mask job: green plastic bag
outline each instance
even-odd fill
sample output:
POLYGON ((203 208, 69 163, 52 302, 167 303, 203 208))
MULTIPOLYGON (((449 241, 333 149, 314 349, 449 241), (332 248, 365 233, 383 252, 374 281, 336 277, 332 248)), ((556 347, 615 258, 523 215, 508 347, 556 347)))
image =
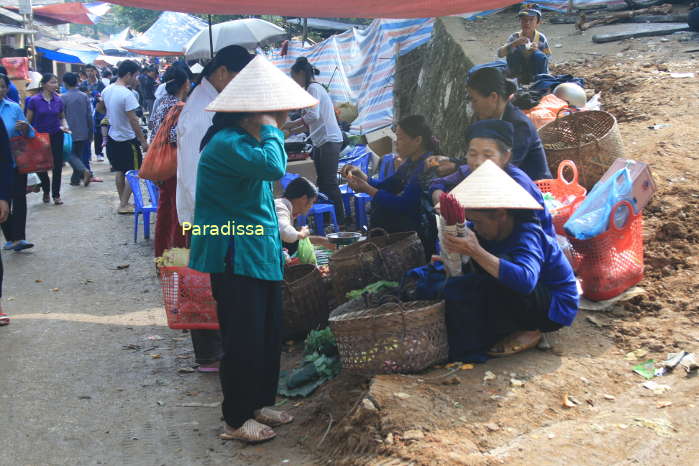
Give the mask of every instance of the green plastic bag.
POLYGON ((309 238, 304 238, 299 241, 297 252, 297 256, 302 264, 308 264, 317 265, 317 259, 315 254, 315 250, 309 238))

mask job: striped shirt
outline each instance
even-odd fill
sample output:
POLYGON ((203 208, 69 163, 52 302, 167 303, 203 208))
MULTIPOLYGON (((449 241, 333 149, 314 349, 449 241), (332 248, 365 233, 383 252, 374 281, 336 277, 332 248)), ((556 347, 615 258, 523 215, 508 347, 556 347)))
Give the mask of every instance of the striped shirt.
MULTIPOLYGON (((547 39, 543 33, 541 33, 537 30, 535 32, 534 39, 532 42, 538 44, 538 50, 549 56, 551 55, 551 53, 547 39)), ((507 40, 507 44, 509 44, 520 38, 522 34, 520 30, 519 32, 512 33, 507 40)), ((525 45, 521 45, 516 48, 520 49, 524 49, 525 45)), ((515 50, 511 50, 509 52, 511 53, 515 50)))

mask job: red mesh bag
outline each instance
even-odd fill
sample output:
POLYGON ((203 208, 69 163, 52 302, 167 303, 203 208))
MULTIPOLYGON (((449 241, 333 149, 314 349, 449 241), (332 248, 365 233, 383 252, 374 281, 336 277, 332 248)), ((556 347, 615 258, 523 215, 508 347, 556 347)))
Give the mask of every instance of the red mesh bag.
POLYGON ((568 204, 559 208, 550 211, 556 232, 561 235, 565 235, 563 226, 568 220, 578 206, 586 198, 587 190, 578 183, 579 177, 577 168, 574 162, 569 160, 564 160, 559 164, 557 178, 553 179, 547 179, 535 181, 537 185, 542 193, 551 193, 556 200, 563 202, 571 196, 575 196, 575 200, 568 204), (563 175, 565 168, 570 168, 573 175, 572 181, 567 181, 563 175))
POLYGON ((644 264, 642 231, 643 227, 642 213, 635 214, 632 205, 627 201, 621 201, 612 208, 608 230, 592 239, 580 240, 568 237, 581 263, 578 273, 583 291, 583 296, 594 301, 607 300, 619 295, 629 288, 637 284, 643 277, 644 264), (622 227, 618 227, 614 221, 616 212, 621 207, 628 209, 628 216, 625 223, 622 227))
POLYGON ((196 329, 219 330, 216 302, 212 295, 210 275, 185 267, 162 267, 160 271, 161 285, 163 293, 163 299, 169 327, 173 329, 196 329))
POLYGON ((29 61, 27 57, 4 57, 0 61, 7 71, 9 79, 21 79, 28 80, 30 79, 29 72, 29 61))

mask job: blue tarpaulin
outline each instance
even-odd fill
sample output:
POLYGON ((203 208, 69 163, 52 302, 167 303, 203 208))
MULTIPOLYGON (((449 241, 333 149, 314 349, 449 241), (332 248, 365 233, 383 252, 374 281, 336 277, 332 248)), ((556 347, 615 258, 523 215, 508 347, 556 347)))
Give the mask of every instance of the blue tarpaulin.
POLYGON ((145 33, 140 36, 135 38, 124 46, 125 50, 145 55, 165 56, 176 55, 183 55, 185 46, 198 32, 207 27, 207 23, 200 19, 190 15, 176 12, 165 11, 158 19, 145 33))
POLYGON ((46 59, 64 63, 81 64, 89 64, 94 63, 95 60, 100 53, 98 51, 78 50, 62 48, 54 51, 40 47, 36 47, 36 52, 43 54, 46 59))

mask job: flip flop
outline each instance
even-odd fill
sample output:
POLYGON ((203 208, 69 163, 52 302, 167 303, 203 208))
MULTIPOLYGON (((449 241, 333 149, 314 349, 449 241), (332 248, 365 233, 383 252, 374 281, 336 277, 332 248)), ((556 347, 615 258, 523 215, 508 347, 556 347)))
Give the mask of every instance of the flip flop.
POLYGON ((11 248, 15 251, 20 251, 34 247, 34 244, 28 242, 24 240, 20 240, 15 246, 11 248))
POLYGON ((536 347, 541 340, 542 336, 541 334, 530 342, 523 345, 517 341, 517 332, 505 338, 499 342, 488 351, 487 354, 492 357, 500 357, 513 355, 530 349, 536 347))
POLYGON ((0 313, 0 326, 5 326, 10 324, 10 316, 4 313, 0 313))
POLYGON ((293 422, 294 417, 283 411, 277 410, 270 408, 265 407, 255 412, 255 420, 263 424, 268 425, 272 427, 276 427, 287 424, 293 422))
POLYGON ((220 371, 219 367, 203 367, 199 366, 197 369, 198 372, 203 373, 217 373, 220 371))
POLYGON ((265 442, 276 438, 276 434, 269 426, 262 424, 255 420, 249 419, 238 429, 231 431, 228 426, 224 426, 224 432, 218 436, 223 440, 238 440, 250 444, 255 444, 265 442))
POLYGON ((122 207, 117 210, 117 213, 121 215, 127 215, 134 214, 134 209, 132 206, 128 206, 126 207, 122 207))

